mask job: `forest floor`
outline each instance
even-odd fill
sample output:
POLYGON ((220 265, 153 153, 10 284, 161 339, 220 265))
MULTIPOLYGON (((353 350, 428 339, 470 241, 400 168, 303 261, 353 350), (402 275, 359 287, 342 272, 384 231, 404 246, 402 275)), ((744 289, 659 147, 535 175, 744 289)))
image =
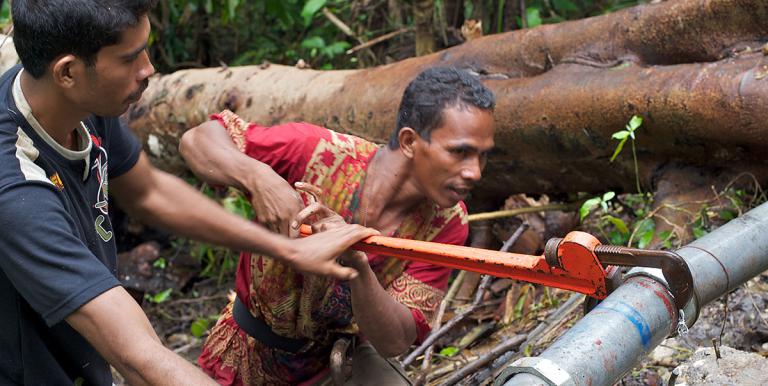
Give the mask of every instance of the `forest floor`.
MULTIPOLYGON (((458 384, 470 385, 489 384, 504 366, 520 356, 535 356, 544 350, 582 316, 584 297, 570 292, 506 279, 489 279, 480 300, 475 297, 482 280, 478 274, 466 273, 452 278, 456 288, 442 318, 444 324, 465 314, 449 331, 434 343, 434 353, 425 366, 422 354, 406 367, 416 384, 457 384, 452 378, 467 365, 475 364, 504 343, 511 347, 502 357, 469 372, 458 384)), ((122 267, 136 267, 122 273, 121 280, 131 283, 143 275, 144 290, 134 292, 163 342, 173 351, 195 363, 208 329, 213 326, 219 313, 234 293, 234 272, 221 269, 201 277, 201 260, 193 258, 195 246, 188 243, 166 243, 165 248, 158 245, 134 249, 132 253, 122 254, 122 267)), ((768 274, 764 273, 703 308, 698 320, 687 335, 667 339, 617 384, 626 385, 665 385, 669 379, 671 371, 693 356, 698 347, 712 347, 714 337, 720 345, 768 357, 768 274)), ((518 224, 508 225, 505 229, 494 227, 495 243, 507 239, 518 224)), ((540 241, 532 241, 524 235, 517 243, 518 248, 540 248, 540 241)), ((525 221, 535 227, 536 219, 530 217, 525 221)), ((124 384, 116 373, 116 385, 124 384)), ((744 366, 752 363, 745 359, 744 366)))
MULTIPOLYGON (((727 295, 728 311, 724 308, 724 296, 704 307, 698 320, 686 336, 667 339, 617 384, 623 385, 665 385, 672 370, 691 357, 698 347, 712 347, 712 339, 722 336, 721 345, 766 356, 768 351, 768 275, 764 273, 727 295)), ((417 378, 422 374, 438 374, 443 376, 428 380, 428 384, 441 385, 448 376, 491 350, 506 338, 531 332, 571 298, 572 294, 566 291, 547 290, 539 286, 527 285, 530 299, 549 297, 551 304, 541 301, 537 307, 531 301, 525 314, 515 318, 511 323, 502 326, 498 321, 502 305, 498 300, 488 302, 464 322, 457 325, 451 333, 437 342, 437 353, 429 372, 412 371, 411 375, 417 378), (487 329, 472 340, 473 331, 487 329)), ((226 303, 234 285, 232 281, 220 282, 209 279, 194 284, 188 294, 157 304, 145 301, 143 306, 160 337, 170 349, 194 363, 200 352, 204 337, 196 338, 189 327, 197 320, 215 317, 226 303)), ((523 355, 536 355, 545 349, 583 315, 582 296, 561 318, 543 331, 536 343, 521 352, 515 351, 507 359, 512 360, 523 355)), ((484 377, 462 384, 488 384, 493 378, 485 367, 473 373, 484 377)), ((445 321, 454 315, 449 311, 445 321)), ((421 361, 416 361, 417 367, 421 367, 421 361)), ((519 306, 519 313, 526 306, 519 306)))

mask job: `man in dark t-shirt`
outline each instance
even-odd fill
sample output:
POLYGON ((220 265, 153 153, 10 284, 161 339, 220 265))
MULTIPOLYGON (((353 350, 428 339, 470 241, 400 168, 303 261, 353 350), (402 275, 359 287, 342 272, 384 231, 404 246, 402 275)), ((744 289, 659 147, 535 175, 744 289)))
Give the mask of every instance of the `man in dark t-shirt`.
POLYGON ((334 259, 351 244, 375 232, 352 225, 298 240, 290 240, 228 213, 177 178, 152 167, 136 139, 116 117, 139 99, 154 71, 146 52, 150 27, 147 13, 156 0, 13 0, 14 42, 22 63, 0 76, 0 291, 0 384, 49 385, 111 385, 110 363, 132 384, 199 385, 214 383, 191 364, 162 346, 145 315, 116 279, 115 238, 109 218, 109 193, 133 216, 182 235, 246 251, 271 255, 307 272, 345 278, 355 275, 352 269, 339 266, 334 259))

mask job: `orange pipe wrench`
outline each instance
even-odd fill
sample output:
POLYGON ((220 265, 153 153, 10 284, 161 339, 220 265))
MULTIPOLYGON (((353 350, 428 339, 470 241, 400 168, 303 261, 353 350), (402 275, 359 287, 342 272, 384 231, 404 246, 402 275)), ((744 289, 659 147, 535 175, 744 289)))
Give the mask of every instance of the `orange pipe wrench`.
MULTIPOLYGON (((575 231, 568 233, 563 239, 555 238, 548 240, 544 255, 536 256, 415 240, 378 236, 371 236, 353 245, 352 249, 368 253, 374 253, 409 260, 518 280, 579 292, 597 299, 604 299, 620 277, 618 266, 636 266, 661 268, 667 278, 676 303, 685 306, 692 294, 692 276, 686 263, 679 255, 670 252, 601 245, 598 239, 588 233, 575 231)), ((300 231, 302 237, 312 234, 311 226, 302 225, 300 231)))

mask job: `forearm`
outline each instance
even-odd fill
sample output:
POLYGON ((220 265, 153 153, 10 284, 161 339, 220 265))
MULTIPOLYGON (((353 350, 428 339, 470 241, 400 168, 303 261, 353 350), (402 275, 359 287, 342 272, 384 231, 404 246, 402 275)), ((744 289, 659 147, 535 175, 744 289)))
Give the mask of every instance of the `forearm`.
POLYGON ((415 322, 409 309, 397 301, 383 289, 372 270, 368 269, 359 269, 359 277, 350 281, 353 313, 360 330, 382 356, 393 357, 402 354, 415 340, 417 335, 415 322))
POLYGON ((292 253, 291 244, 287 238, 271 232, 259 225, 228 212, 215 202, 202 195, 182 180, 170 174, 154 169, 150 177, 156 180, 152 182, 157 188, 149 191, 145 196, 132 200, 121 200, 129 213, 147 224, 171 231, 176 234, 242 251, 262 253, 278 258, 285 258, 292 253))
POLYGON ((252 179, 262 172, 267 172, 268 166, 244 154, 238 150, 223 127, 216 121, 209 121, 184 133, 180 141, 179 150, 187 165, 193 173, 207 183, 214 185, 232 186, 249 193, 248 187, 252 186, 252 179))
POLYGON ((216 383, 195 366, 177 355, 157 342, 151 346, 145 345, 140 351, 108 360, 126 380, 128 384, 135 385, 201 385, 205 384, 215 385, 216 383))
POLYGON ((163 346, 139 306, 122 287, 114 287, 93 299, 66 318, 66 322, 82 335, 100 354, 126 378, 131 385, 215 385, 215 383, 196 367, 163 346))

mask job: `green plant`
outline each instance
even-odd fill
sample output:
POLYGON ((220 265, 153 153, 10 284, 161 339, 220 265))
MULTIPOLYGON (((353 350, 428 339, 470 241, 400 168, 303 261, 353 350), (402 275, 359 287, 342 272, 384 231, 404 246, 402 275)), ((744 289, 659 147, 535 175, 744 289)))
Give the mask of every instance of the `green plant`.
POLYGON ((217 321, 220 315, 213 315, 213 316, 197 318, 190 326, 190 333, 196 338, 200 338, 207 332, 211 325, 217 321))
POLYGON ((613 214, 612 206, 611 202, 616 196, 615 192, 607 192, 602 195, 591 198, 585 201, 579 209, 580 219, 583 222, 595 208, 599 208, 601 214, 597 221, 599 230, 605 238, 609 240, 611 244, 620 245, 626 244, 630 235, 629 228, 624 220, 613 214))
POLYGON ((637 193, 642 193, 639 177, 638 165, 635 144, 636 137, 635 132, 642 124, 643 120, 640 116, 635 115, 630 120, 628 124, 626 125, 624 130, 621 130, 612 134, 612 138, 619 140, 619 142, 610 160, 612 163, 622 150, 628 139, 631 139, 631 144, 636 182, 637 193))
POLYGON ((451 357, 459 353, 459 348, 452 346, 447 346, 440 350, 439 355, 447 357, 451 357))
POLYGON ((161 269, 165 269, 167 266, 167 262, 165 258, 161 257, 159 257, 153 262, 152 266, 161 269))
POLYGON ((159 304, 164 302, 168 300, 173 291, 172 287, 162 291, 154 295, 146 294, 145 295, 145 299, 150 302, 152 303, 159 304))

